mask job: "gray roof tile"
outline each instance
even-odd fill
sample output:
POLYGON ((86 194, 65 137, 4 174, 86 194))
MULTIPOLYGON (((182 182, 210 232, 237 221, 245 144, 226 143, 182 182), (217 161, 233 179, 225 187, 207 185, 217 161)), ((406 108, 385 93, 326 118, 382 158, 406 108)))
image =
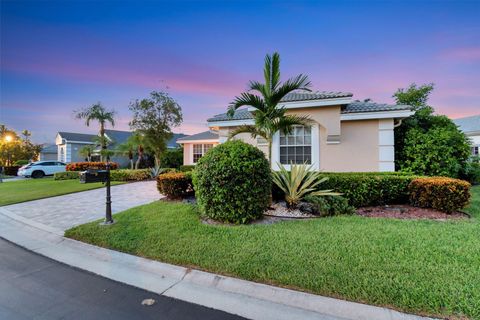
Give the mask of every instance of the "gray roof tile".
POLYGON ((369 102, 363 102, 355 101, 345 106, 341 113, 345 114, 348 113, 374 112, 387 111, 409 110, 412 108, 408 105, 394 105, 384 104, 369 102))
MULTIPOLYGON (((346 105, 341 112, 342 114, 353 113, 371 112, 390 111, 409 110, 412 108, 407 105, 395 105, 383 104, 368 102, 362 102, 356 101, 346 105)), ((244 120, 253 119, 252 113, 246 109, 241 109, 236 111, 234 116, 232 118, 228 117, 227 113, 219 114, 207 120, 208 122, 212 122, 234 120, 244 120)))
POLYGON ((354 94, 347 92, 337 92, 319 91, 314 92, 292 92, 286 95, 281 101, 284 102, 302 101, 313 100, 330 99, 337 98, 352 97, 354 94))
POLYGON ((209 130, 210 131, 207 131, 192 135, 183 137, 184 138, 177 139, 177 143, 179 143, 183 141, 198 140, 203 140, 218 139, 219 137, 218 133, 214 132, 209 130))
POLYGON ((465 117, 463 118, 453 119, 454 123, 461 128, 459 129, 466 133, 471 132, 480 132, 480 115, 476 115, 474 116, 465 117))
POLYGON ((67 140, 70 141, 93 142, 93 139, 98 135, 90 134, 77 133, 67 132, 58 132, 62 138, 67 140))

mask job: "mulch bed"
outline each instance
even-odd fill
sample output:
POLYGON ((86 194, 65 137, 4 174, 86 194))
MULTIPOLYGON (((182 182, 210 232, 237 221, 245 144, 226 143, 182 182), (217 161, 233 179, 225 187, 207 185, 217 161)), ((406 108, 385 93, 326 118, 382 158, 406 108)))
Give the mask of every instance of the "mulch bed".
POLYGON ((397 219, 427 219, 438 220, 461 219, 466 219, 470 217, 466 214, 461 212, 454 212, 450 214, 433 209, 429 208, 421 208, 415 207, 408 205, 393 205, 389 206, 364 207, 357 209, 357 214, 361 216, 368 217, 394 218, 397 219))

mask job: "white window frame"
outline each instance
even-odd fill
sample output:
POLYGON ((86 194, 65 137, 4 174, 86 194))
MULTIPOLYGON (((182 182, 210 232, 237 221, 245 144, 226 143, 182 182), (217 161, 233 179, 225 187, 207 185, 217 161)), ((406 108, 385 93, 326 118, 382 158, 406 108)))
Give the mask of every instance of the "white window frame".
MULTIPOLYGON (((320 170, 320 135, 319 124, 315 123, 311 125, 311 165, 312 169, 316 170, 320 170)), ((280 156, 280 133, 278 132, 274 134, 272 142, 272 170, 279 170, 280 156)), ((287 170, 291 170, 291 165, 286 164, 282 166, 284 166, 287 170)))
POLYGON ((201 156, 199 159, 204 156, 206 152, 205 147, 206 145, 210 145, 211 146, 210 149, 215 147, 215 144, 213 143, 206 143, 200 142, 198 143, 192 143, 191 146, 191 163, 195 165, 196 164, 197 164, 198 160, 197 161, 197 162, 194 161, 194 146, 197 145, 201 145, 201 156))

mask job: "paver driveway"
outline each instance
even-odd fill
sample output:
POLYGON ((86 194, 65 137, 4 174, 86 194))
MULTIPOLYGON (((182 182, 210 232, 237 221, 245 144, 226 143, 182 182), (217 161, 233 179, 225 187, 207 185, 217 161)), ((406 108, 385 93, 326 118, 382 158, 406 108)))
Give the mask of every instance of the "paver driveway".
MULTIPOLYGON (((98 189, 81 192, 49 198, 31 201, 2 207, 1 208, 21 217, 46 225, 55 229, 64 231, 74 226, 99 219, 105 216, 105 188, 98 189)), ((129 183, 111 187, 112 201, 112 209, 113 213, 119 212, 135 206, 137 206, 158 200, 162 197, 158 192, 155 181, 129 183)))

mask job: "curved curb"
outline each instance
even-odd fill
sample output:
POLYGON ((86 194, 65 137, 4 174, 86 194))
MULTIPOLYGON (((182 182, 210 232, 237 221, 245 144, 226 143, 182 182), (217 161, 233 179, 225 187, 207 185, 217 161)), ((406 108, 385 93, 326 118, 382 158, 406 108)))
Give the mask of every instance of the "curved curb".
POLYGON ((163 295, 231 313, 251 319, 273 320, 310 319, 337 320, 406 320, 429 319, 384 308, 296 291, 186 268, 147 259, 91 245, 63 237, 57 230, 10 213, 5 208, 0 208, 0 234, 3 238, 35 252, 68 265, 94 273, 107 278, 163 295))

